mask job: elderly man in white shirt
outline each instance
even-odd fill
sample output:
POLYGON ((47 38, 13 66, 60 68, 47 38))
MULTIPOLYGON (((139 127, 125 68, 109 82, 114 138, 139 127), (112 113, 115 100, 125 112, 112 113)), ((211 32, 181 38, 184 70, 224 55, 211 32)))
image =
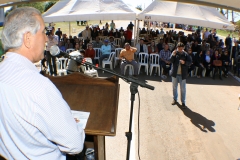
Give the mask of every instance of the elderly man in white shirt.
POLYGON ((33 63, 37 62, 43 58, 43 53, 45 46, 45 42, 49 41, 45 33, 45 25, 40 12, 34 8, 28 7, 22 7, 14 10, 6 17, 2 34, 2 41, 4 49, 7 52, 4 59, 0 64, 0 124, 1 128, 0 133, 0 155, 6 159, 11 160, 17 159, 22 160, 32 159, 35 160, 66 160, 66 154, 77 154, 82 152, 85 135, 83 129, 79 127, 72 116, 70 108, 55 85, 47 78, 41 75, 33 63))
POLYGON ((141 52, 148 53, 148 48, 146 44, 144 44, 144 39, 140 39, 140 42, 137 44, 136 45, 137 50, 135 54, 138 58, 138 54, 141 52))

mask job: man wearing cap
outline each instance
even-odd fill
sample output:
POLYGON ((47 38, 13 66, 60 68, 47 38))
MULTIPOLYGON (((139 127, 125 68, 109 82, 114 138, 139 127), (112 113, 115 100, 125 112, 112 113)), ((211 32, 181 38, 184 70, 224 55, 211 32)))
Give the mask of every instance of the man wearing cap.
POLYGON ((124 69, 127 64, 129 64, 133 65, 134 69, 134 76, 137 76, 138 74, 138 69, 139 65, 138 64, 134 59, 134 53, 135 53, 137 49, 132 47, 131 47, 129 43, 125 43, 125 49, 123 49, 120 53, 119 57, 120 59, 124 59, 124 61, 122 61, 120 68, 121 68, 121 72, 122 76, 124 73, 124 69))
POLYGON ((104 41, 104 45, 101 46, 101 52, 102 54, 99 59, 99 64, 102 64, 102 60, 105 58, 108 58, 111 52, 111 45, 108 44, 108 40, 106 38, 104 41))
POLYGON ((186 108, 186 80, 188 73, 188 67, 191 65, 192 61, 191 57, 184 51, 184 44, 181 42, 180 41, 177 45, 177 49, 173 51, 172 56, 171 54, 170 62, 172 63, 171 74, 172 78, 173 94, 173 100, 172 105, 176 105, 177 104, 178 94, 177 87, 178 89, 178 83, 180 84, 181 100, 183 109, 184 108, 186 108))

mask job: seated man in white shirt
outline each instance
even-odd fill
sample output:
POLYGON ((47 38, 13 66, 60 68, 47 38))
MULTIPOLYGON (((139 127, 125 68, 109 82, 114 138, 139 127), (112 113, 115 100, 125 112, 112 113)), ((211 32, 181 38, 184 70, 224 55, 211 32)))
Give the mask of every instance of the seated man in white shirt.
POLYGON ((139 56, 137 55, 141 52, 148 53, 148 48, 146 44, 144 44, 144 39, 140 39, 140 42, 137 44, 136 45, 137 50, 135 54, 136 54, 137 58, 139 56))
POLYGON ((71 110, 59 91, 56 87, 48 78, 41 75, 33 63, 37 62, 43 58, 43 52, 48 39, 45 33, 45 26, 41 14, 37 9, 29 7, 22 7, 14 10, 6 17, 2 34, 2 43, 7 57, 0 64, 0 124, 1 128, 0 133, 0 155, 6 159, 11 160, 17 159, 22 160, 32 159, 33 160, 66 160, 66 154, 78 154, 83 150, 83 146, 85 135, 83 129, 78 126, 71 113, 71 110))

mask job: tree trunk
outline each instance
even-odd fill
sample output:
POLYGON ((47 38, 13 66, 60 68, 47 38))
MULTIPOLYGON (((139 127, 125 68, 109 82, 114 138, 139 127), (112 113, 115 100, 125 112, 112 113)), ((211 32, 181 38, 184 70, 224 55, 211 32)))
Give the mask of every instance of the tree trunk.
POLYGON ((226 18, 228 19, 229 10, 227 10, 226 13, 226 18))
POLYGON ((232 9, 232 23, 234 23, 234 11, 232 9))

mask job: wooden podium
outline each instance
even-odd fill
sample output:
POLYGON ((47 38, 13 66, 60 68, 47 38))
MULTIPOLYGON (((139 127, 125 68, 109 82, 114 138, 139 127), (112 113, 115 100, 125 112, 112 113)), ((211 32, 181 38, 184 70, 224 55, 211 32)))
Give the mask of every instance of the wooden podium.
POLYGON ((56 86, 59 90, 62 93, 63 97, 73 111, 74 110, 90 112, 90 115, 84 132, 88 135, 92 135, 94 139, 95 156, 97 160, 105 160, 105 136, 116 136, 117 116, 118 107, 119 87, 119 80, 117 77, 105 78, 93 78, 88 76, 81 73, 75 73, 65 76, 53 77, 47 76, 56 86))

